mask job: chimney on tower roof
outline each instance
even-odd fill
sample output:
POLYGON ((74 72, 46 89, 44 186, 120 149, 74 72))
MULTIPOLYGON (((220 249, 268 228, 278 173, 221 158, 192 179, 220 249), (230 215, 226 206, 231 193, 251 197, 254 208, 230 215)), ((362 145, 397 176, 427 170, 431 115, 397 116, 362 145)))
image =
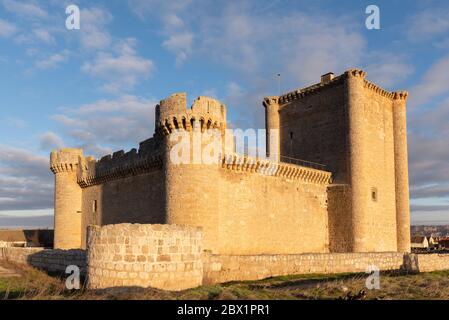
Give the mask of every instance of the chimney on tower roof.
POLYGON ((321 76, 321 84, 325 84, 333 80, 334 76, 334 73, 330 72, 321 76))

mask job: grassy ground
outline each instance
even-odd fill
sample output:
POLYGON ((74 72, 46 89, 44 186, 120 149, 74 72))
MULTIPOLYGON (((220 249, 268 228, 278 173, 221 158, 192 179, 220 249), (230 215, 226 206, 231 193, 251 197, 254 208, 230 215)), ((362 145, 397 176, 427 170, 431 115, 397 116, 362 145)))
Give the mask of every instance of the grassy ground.
POLYGON ((92 291, 83 289, 71 291, 65 289, 63 279, 52 277, 43 272, 30 268, 19 267, 2 263, 1 266, 14 270, 22 276, 0 278, 0 299, 159 299, 449 299, 449 271, 414 274, 384 273, 380 276, 380 290, 369 290, 365 288, 366 274, 312 275, 276 277, 258 281, 235 282, 211 286, 204 286, 179 292, 170 292, 153 289, 131 288, 118 288, 92 291))

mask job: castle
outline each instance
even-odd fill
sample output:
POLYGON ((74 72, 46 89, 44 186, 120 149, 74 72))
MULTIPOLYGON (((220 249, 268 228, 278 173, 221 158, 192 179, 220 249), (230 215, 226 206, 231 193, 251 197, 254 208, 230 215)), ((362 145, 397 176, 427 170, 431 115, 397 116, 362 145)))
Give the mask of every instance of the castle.
POLYGON ((139 149, 127 152, 119 151, 98 160, 84 156, 82 149, 62 149, 51 153, 50 165, 55 177, 55 249, 86 248, 86 230, 89 225, 108 225, 124 223, 183 225, 203 228, 203 249, 213 253, 227 255, 248 255, 353 252, 410 252, 410 225, 408 179, 406 118, 407 92, 389 92, 366 80, 363 70, 351 69, 337 77, 330 73, 322 76, 320 83, 279 96, 272 96, 264 99, 267 135, 267 152, 272 160, 252 159, 225 149, 218 164, 191 163, 187 164, 176 164, 170 161, 170 150, 174 147, 170 136, 176 129, 192 134, 195 128, 205 129, 215 128, 224 134, 227 126, 225 106, 215 99, 201 96, 187 109, 186 94, 175 94, 160 102, 156 109, 155 133, 153 137, 140 143, 139 149), (271 167, 273 174, 260 174, 260 169, 271 167), (278 141, 273 142, 268 136, 277 131, 278 141))

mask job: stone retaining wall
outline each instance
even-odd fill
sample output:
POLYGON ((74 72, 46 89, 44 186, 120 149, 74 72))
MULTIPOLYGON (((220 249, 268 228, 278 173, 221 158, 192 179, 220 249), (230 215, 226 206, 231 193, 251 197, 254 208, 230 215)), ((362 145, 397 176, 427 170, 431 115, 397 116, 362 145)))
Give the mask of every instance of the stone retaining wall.
POLYGON ((352 253, 269 255, 220 255, 202 251, 202 233, 201 228, 172 225, 157 225, 121 224, 89 228, 88 252, 81 250, 57 250, 37 248, 0 247, 0 259, 18 264, 26 264, 46 271, 64 273, 67 266, 76 265, 80 267, 81 273, 88 276, 88 287, 93 288, 103 288, 121 286, 153 287, 168 290, 181 290, 207 284, 212 284, 233 281, 256 280, 274 276, 312 273, 321 274, 365 272, 370 265, 375 265, 381 270, 397 270, 401 269, 413 272, 427 272, 441 270, 449 270, 449 254, 404 254, 392 252, 376 253, 352 253))
POLYGON ((410 254, 408 258, 409 262, 408 268, 414 271, 423 272, 428 272, 442 270, 449 270, 449 254, 441 254, 432 253, 428 254, 410 254))
POLYGON ((231 281, 238 281, 262 279, 274 276, 300 274, 309 274, 313 273, 322 274, 353 272, 366 272, 368 265, 376 265, 381 270, 397 270, 401 268, 404 263, 404 255, 400 253, 343 253, 321 254, 274 255, 250 255, 246 256, 205 254, 203 256, 204 265, 203 284, 221 283, 231 281))
POLYGON ((88 232, 88 288, 103 288, 117 286, 129 286, 152 287, 170 290, 180 290, 198 286, 202 284, 203 268, 202 259, 202 228, 172 225, 128 224, 118 224, 99 227, 89 227, 88 232))
POLYGON ((86 252, 83 250, 58 250, 39 248, 2 247, 0 247, 0 260, 2 260, 17 264, 27 265, 50 272, 65 273, 66 267, 70 265, 75 265, 79 267, 82 275, 86 273, 86 252))

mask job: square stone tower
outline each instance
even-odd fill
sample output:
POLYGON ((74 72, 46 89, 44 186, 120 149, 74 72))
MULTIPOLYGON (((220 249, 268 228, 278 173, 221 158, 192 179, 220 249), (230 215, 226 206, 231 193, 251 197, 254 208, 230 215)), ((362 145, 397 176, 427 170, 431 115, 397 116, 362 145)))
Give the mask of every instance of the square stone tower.
POLYGON ((320 83, 276 97, 266 97, 265 102, 267 131, 279 128, 279 142, 273 147, 268 144, 268 153, 278 155, 279 161, 292 162, 303 160, 324 164, 333 175, 333 183, 328 189, 328 221, 330 245, 330 252, 360 252, 393 251, 406 252, 410 250, 410 228, 406 120, 406 92, 389 92, 370 82, 365 79, 366 74, 363 70, 353 69, 335 77, 331 72, 322 76, 320 83))

